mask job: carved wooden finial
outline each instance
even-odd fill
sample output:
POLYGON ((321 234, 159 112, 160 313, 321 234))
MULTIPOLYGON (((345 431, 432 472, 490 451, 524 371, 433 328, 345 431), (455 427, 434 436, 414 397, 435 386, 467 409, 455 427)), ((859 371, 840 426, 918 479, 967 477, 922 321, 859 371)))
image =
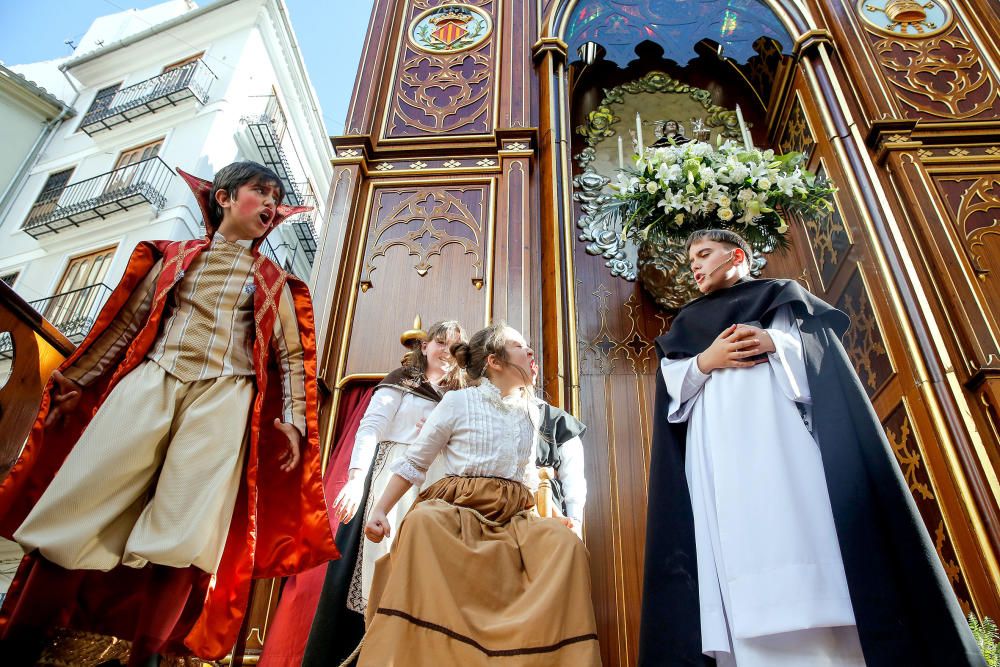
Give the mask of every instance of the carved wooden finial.
POLYGON ((423 342, 426 338, 426 333, 422 328, 422 321, 420 315, 418 314, 414 317, 413 328, 403 332, 400 338, 401 344, 405 347, 410 347, 417 343, 423 342))

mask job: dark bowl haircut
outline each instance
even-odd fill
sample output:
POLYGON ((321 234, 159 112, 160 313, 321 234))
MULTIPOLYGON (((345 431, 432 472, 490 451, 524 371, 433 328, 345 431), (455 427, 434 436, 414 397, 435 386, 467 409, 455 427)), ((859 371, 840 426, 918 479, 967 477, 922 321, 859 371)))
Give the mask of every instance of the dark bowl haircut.
POLYGON ((223 218, 223 208, 216 202, 215 195, 220 189, 226 191, 231 199, 236 199, 238 189, 247 184, 259 184, 276 186, 278 190, 277 204, 281 204, 286 192, 282 182, 275 172, 261 164, 250 161, 240 161, 225 166, 216 173, 212 183, 212 195, 209 199, 210 209, 214 224, 220 224, 223 218))

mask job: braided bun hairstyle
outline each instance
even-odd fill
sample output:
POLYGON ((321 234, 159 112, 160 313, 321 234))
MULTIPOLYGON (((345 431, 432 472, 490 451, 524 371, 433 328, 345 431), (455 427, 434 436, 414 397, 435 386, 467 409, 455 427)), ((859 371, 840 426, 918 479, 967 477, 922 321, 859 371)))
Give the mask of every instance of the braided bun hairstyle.
POLYGON ((506 331, 508 327, 504 321, 498 321, 474 333, 467 343, 463 341, 452 346, 451 353, 459 365, 464 368, 470 381, 476 382, 485 376, 488 359, 492 354, 503 363, 507 361, 506 345, 507 341, 506 331))

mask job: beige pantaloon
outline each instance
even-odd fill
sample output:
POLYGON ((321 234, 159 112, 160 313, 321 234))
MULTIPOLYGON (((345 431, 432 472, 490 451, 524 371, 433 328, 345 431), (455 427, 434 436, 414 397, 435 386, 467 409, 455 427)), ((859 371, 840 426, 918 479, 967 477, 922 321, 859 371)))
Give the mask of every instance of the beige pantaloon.
POLYGON ((184 383, 173 377, 152 361, 146 361, 120 381, 101 406, 45 492, 13 537, 27 551, 38 549, 43 557, 67 569, 109 570, 121 564, 141 569, 147 562, 179 568, 194 566, 214 575, 222 555, 242 475, 248 419, 255 390, 252 376, 230 376, 184 383))

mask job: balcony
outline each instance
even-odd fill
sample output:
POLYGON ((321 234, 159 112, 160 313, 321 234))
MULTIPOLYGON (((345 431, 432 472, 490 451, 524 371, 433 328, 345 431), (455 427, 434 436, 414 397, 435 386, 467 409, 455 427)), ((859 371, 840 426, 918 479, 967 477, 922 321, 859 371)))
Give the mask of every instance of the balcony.
POLYGON ((288 272, 294 273, 293 266, 294 260, 297 253, 297 247, 286 242, 282 242, 274 245, 269 238, 264 240, 260 248, 260 252, 288 272), (278 250, 281 250, 280 257, 278 250))
POLYGON ((303 251, 310 267, 311 267, 314 261, 317 247, 317 242, 312 220, 310 219, 306 219, 299 221, 293 221, 292 224, 299 246, 303 251))
MULTIPOLYGON (((105 302, 112 292, 112 287, 99 283, 28 303, 29 306, 51 324, 73 344, 79 344, 88 334, 105 302)), ((11 360, 13 353, 13 346, 10 334, 6 332, 0 334, 0 360, 11 360)))
POLYGON ((317 247, 317 242, 315 232, 315 221, 318 214, 318 210, 316 196, 307 182, 299 184, 295 187, 296 193, 301 193, 298 197, 300 205, 312 207, 312 210, 292 217, 286 222, 294 231, 298 247, 303 251, 310 268, 313 264, 317 247))
POLYGON ((77 226, 98 218, 103 219, 116 213, 147 204, 159 210, 167 203, 165 193, 175 173, 160 158, 154 157, 127 165, 101 175, 63 187, 43 195, 30 211, 22 229, 34 238, 50 233, 57 233, 68 227, 77 226))
POLYGON ((275 97, 270 95, 262 113, 247 115, 242 118, 247 127, 251 139, 259 151, 262 163, 277 174, 284 186, 286 193, 283 203, 291 205, 301 205, 303 200, 296 185, 292 178, 293 172, 283 145, 286 139, 288 122, 275 97))
POLYGON ((80 128, 90 136, 109 130, 123 123, 128 123, 139 117, 156 112, 166 107, 175 106, 194 97, 201 105, 207 101, 208 91, 216 77, 204 61, 198 60, 166 72, 129 87, 120 89, 106 102, 96 100, 82 120, 80 128))

